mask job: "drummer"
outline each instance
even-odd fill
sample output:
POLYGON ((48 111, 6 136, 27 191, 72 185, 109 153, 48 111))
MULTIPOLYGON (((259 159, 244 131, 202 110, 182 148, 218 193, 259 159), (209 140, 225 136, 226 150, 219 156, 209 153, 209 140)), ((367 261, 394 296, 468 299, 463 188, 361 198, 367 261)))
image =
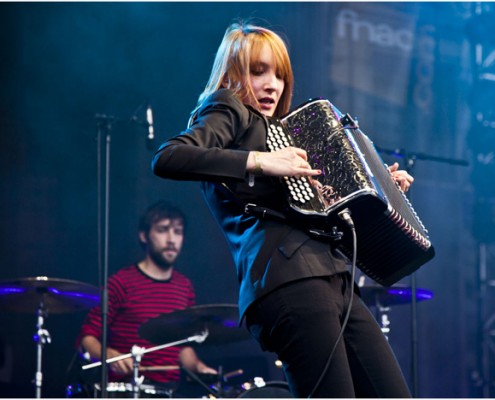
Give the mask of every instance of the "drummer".
MULTIPOLYGON (((139 239, 145 252, 145 258, 141 261, 121 269, 108 278, 108 328, 107 359, 130 353, 134 345, 145 348, 154 347, 163 343, 150 343, 138 335, 138 329, 144 322, 161 314, 194 306, 195 292, 190 280, 173 267, 182 249, 186 219, 182 211, 161 200, 148 208, 140 218, 139 227, 139 239)), ((215 370, 206 365, 199 359, 192 347, 171 347, 144 354, 141 361, 139 376, 145 375, 145 383, 178 383, 180 376, 179 364, 194 373, 217 374, 215 370)), ((81 328, 76 345, 88 361, 100 360, 102 326, 100 305, 90 310, 81 328)), ((133 371, 133 361, 131 357, 109 364, 109 382, 131 382, 133 371)))

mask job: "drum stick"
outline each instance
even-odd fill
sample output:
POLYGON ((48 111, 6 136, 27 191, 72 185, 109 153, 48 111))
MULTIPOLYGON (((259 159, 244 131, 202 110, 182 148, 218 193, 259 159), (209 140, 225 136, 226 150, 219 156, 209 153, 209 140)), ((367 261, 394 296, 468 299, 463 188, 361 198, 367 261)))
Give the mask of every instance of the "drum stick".
POLYGON ((169 366, 141 366, 139 367, 139 371, 168 371, 179 370, 180 368, 179 366, 171 365, 169 366))

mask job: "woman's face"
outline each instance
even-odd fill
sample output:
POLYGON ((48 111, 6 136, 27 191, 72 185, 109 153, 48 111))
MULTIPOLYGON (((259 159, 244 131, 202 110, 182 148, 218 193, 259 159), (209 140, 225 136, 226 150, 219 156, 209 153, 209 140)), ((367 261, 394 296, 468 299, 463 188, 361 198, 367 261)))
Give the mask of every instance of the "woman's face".
POLYGON ((252 65, 250 71, 250 81, 256 101, 253 99, 248 99, 247 103, 252 106, 260 110, 260 112, 269 117, 273 116, 283 92, 285 85, 284 81, 277 72, 274 59, 271 48, 266 44, 262 48, 259 56, 259 60, 252 65))

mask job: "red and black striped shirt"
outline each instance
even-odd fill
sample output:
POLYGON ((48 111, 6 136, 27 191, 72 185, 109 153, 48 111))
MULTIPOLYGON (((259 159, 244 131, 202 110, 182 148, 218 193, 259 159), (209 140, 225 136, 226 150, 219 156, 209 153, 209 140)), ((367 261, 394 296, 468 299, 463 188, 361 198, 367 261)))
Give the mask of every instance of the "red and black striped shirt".
MULTIPOLYGON (((122 353, 130 353, 133 345, 145 348, 154 347, 162 343, 153 344, 139 336, 138 329, 144 322, 161 314, 194 306, 195 294, 191 281, 185 276, 174 270, 170 279, 164 281, 154 279, 145 274, 136 264, 117 271, 108 280, 108 347, 112 347, 122 353)), ((171 347, 144 354, 141 361, 141 366, 155 366, 178 365, 178 357, 181 347, 171 347)), ((83 324, 77 342, 78 346, 83 336, 90 335, 101 338, 101 309, 99 305, 90 310, 83 324)), ((147 371, 143 373, 147 378, 157 382, 179 381, 180 371, 171 371, 147 371)), ((114 381, 122 380, 123 378, 109 372, 109 380, 114 381)))

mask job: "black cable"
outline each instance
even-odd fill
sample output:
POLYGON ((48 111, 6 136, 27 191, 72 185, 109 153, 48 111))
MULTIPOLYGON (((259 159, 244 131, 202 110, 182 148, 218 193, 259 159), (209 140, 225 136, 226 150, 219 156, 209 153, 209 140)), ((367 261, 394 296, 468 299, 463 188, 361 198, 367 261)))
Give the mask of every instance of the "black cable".
MULTIPOLYGON (((339 334, 330 354, 327 361, 325 366, 317 382, 308 397, 311 398, 314 394, 318 388, 327 372, 332 360, 337 347, 341 340, 349 318, 354 296, 354 288, 352 287, 347 311, 339 334)), ((351 285, 355 284, 354 283, 356 267, 357 251, 357 237, 356 232, 353 221, 350 215, 350 210, 346 209, 338 213, 340 218, 346 222, 351 230, 353 238, 353 253, 351 271, 351 285)))

